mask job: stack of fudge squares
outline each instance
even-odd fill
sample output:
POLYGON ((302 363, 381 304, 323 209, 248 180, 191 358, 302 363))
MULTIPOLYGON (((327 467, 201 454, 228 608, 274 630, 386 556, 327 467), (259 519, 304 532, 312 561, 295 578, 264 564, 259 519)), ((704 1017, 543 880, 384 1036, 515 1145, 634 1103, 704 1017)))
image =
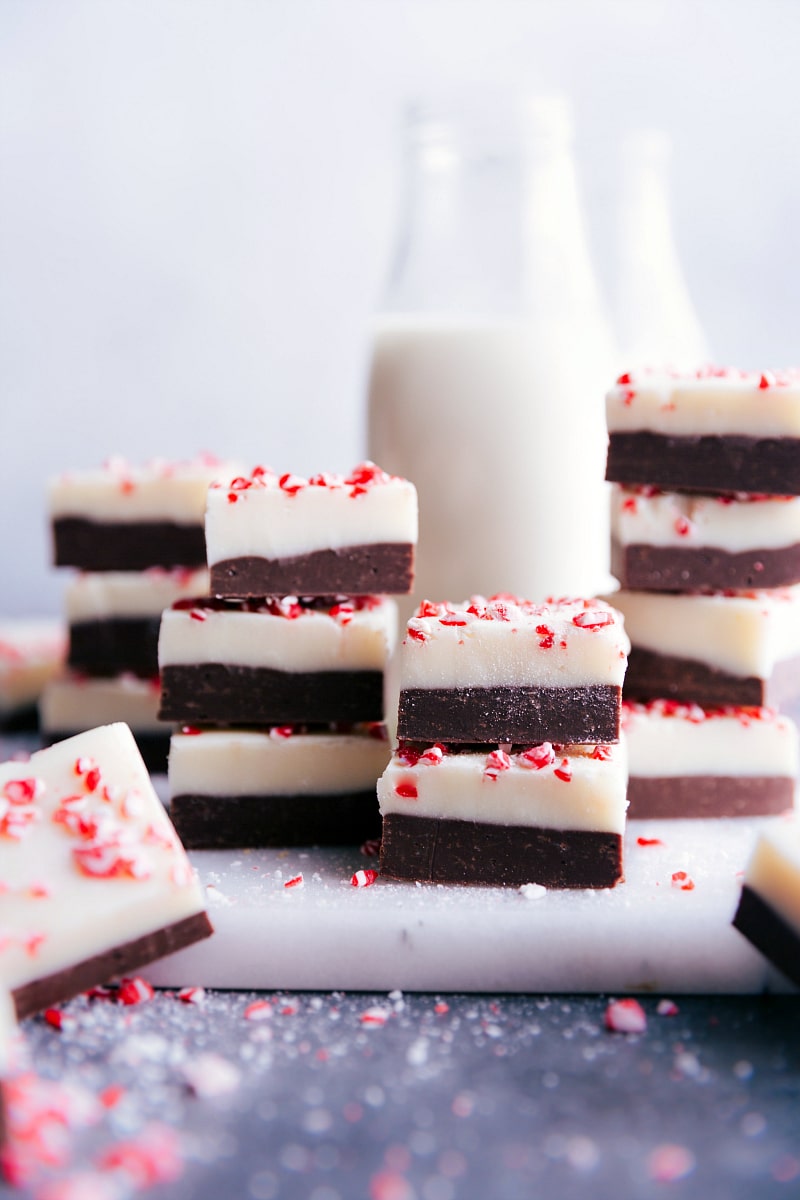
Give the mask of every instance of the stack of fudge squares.
POLYGON ((766 816, 792 809, 798 764, 797 731, 793 721, 777 709, 792 706, 800 694, 800 376, 710 368, 690 374, 645 371, 621 377, 606 398, 609 436, 607 479, 612 481, 612 571, 622 587, 610 600, 623 613, 632 648, 624 690, 626 701, 623 716, 630 754, 630 816, 648 818, 766 816))
POLYGON ((397 749, 377 788, 383 820, 381 872, 386 877, 427 882, 563 888, 608 888, 622 881, 627 774, 624 747, 619 744, 621 692, 629 645, 619 613, 600 600, 564 599, 537 604, 505 594, 456 604, 423 602, 409 622, 400 653, 400 688, 397 749))
POLYGON ((69 635, 66 670, 45 687, 40 701, 40 722, 44 739, 51 742, 111 721, 123 721, 131 727, 150 770, 165 771, 169 744, 169 728, 159 721, 158 636, 162 610, 180 598, 208 591, 204 533, 206 495, 210 482, 235 468, 208 455, 184 462, 155 461, 137 466, 116 457, 98 469, 68 472, 53 481, 48 495, 56 566, 78 568, 64 595, 69 635))
POLYGON ((417 494, 412 484, 365 462, 346 475, 322 474, 306 479, 261 468, 209 488, 205 523, 211 594, 177 602, 163 614, 159 646, 162 693, 161 719, 182 725, 172 738, 168 772, 172 819, 187 847, 212 848, 358 843, 378 836, 381 827, 374 786, 390 755, 384 719, 384 677, 396 636, 397 608, 390 595, 411 592, 417 531, 417 494))

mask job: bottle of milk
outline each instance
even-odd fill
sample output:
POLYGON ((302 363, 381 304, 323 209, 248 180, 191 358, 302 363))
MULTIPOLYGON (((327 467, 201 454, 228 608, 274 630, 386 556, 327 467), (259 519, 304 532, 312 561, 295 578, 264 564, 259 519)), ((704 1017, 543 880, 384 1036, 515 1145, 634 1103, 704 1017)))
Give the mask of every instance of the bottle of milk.
POLYGON ((603 397, 616 360, 590 260, 581 216, 568 110, 560 97, 529 102, 521 125, 490 128, 490 122, 444 119, 417 112, 409 124, 407 209, 383 311, 376 322, 369 388, 369 454, 384 467, 414 480, 421 500, 416 598, 460 600, 474 593, 512 592, 535 600, 551 594, 589 594, 608 586, 607 502, 603 480, 606 441, 603 397))
POLYGON ((711 361, 711 351, 691 297, 682 268, 672 225, 669 194, 669 164, 672 148, 668 134, 652 129, 631 132, 621 145, 620 196, 618 211, 616 282, 614 313, 620 352, 620 371, 667 364, 686 369, 711 361))

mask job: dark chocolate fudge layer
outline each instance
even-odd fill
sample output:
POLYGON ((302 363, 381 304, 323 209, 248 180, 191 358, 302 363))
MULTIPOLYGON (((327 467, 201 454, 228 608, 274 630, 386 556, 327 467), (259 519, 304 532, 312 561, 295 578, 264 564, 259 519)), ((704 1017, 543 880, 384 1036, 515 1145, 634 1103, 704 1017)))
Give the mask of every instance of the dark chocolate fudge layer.
POLYGON ((566 831, 422 817, 391 813, 384 816, 381 853, 381 875, 390 878, 429 882, 518 886, 532 881, 550 888, 610 888, 622 880, 622 840, 621 835, 601 832, 566 831))
POLYGON ((76 622, 69 627, 68 665, 76 671, 94 677, 111 677, 127 672, 142 678, 158 677, 158 638, 161 619, 159 615, 150 617, 117 617, 98 620, 76 622))
POLYGON ((774 549, 753 549, 738 553, 730 553, 714 547, 683 548, 634 544, 623 546, 612 538, 611 570, 623 588, 633 590, 670 592, 721 591, 729 589, 747 590, 790 586, 800 581, 800 544, 774 549))
POLYGON ((18 1019, 21 1020, 50 1006, 62 1003, 93 986, 105 983, 117 976, 129 974, 145 966, 156 959, 179 950, 211 935, 213 928, 205 912, 201 912, 139 938, 92 957, 70 967, 17 988, 12 992, 18 1019))
POLYGON ((381 824, 375 787, 366 791, 337 795, 264 795, 214 796, 181 793, 171 798, 170 816, 185 847, 191 849, 220 849, 254 847, 315 845, 354 845, 380 836, 381 824))
POLYGON ((651 485, 671 490, 710 492, 745 492, 778 495, 800 495, 800 438, 756 438, 751 436, 723 435, 673 437, 645 431, 632 432, 614 432, 610 433, 606 475, 607 480, 622 483, 651 485))
POLYGON ((212 663, 193 665, 167 665, 161 673, 162 693, 160 719, 198 725, 322 723, 382 721, 383 717, 383 672, 367 670, 351 671, 287 672, 271 669, 212 663))
POLYGON ((695 703, 705 708, 728 706, 756 706, 785 707, 800 694, 800 660, 792 659, 777 663, 769 679, 732 675, 697 660, 678 658, 634 647, 629 656, 623 691, 626 699, 645 701, 662 698, 671 699, 688 704, 695 703))
POLYGON ((154 567, 204 567, 206 563, 205 533, 202 525, 181 525, 171 522, 101 522, 78 517, 60 517, 53 520, 55 566, 72 566, 87 571, 139 571, 154 567))
POLYGON ((293 557, 273 560, 257 557, 239 557, 218 562, 211 566, 211 590, 214 595, 235 598, 272 595, 332 595, 407 594, 412 590, 414 574, 414 547, 409 544, 385 543, 323 550, 293 557))
POLYGON ((545 688, 537 687, 407 688, 400 692, 398 720, 398 738, 421 742, 518 743, 526 745, 546 741, 561 743, 612 743, 619 740, 621 689, 613 685, 588 685, 584 687, 545 688))
MULTIPOLYGON (((170 743, 170 732, 167 728, 164 733, 156 732, 139 732, 132 730, 137 745, 148 771, 152 773, 166 773, 167 767, 170 743)), ((50 730, 41 732, 44 745, 52 745, 58 742, 74 736, 85 730, 84 729, 50 730)))
POLYGON ((793 778, 776 776, 758 777, 702 776, 644 777, 630 776, 627 794, 629 802, 628 817, 632 819, 682 818, 709 818, 777 815, 793 807, 794 783, 793 778))
POLYGON ((800 937, 785 921, 748 886, 744 884, 738 907, 732 924, 792 981, 800 987, 800 937))

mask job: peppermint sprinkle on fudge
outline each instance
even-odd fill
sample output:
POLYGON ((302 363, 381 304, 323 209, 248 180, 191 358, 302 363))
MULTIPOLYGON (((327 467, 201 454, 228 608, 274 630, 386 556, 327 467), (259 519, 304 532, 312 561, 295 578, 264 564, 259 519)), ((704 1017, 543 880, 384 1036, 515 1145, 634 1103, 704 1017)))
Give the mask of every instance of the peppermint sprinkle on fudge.
POLYGON ((119 457, 109 459, 100 469, 66 472, 50 483, 49 506, 53 529, 55 566, 74 566, 84 571, 138 571, 153 567, 203 567, 206 561, 204 523, 207 488, 216 478, 229 477, 237 467, 207 454, 183 463, 160 460, 136 466, 119 457))
POLYGON ((418 519, 416 490, 411 482, 388 474, 371 462, 361 463, 347 475, 324 473, 305 478, 291 474, 280 475, 267 468, 257 467, 249 475, 230 478, 209 488, 206 522, 206 537, 212 594, 228 597, 242 597, 291 594, 312 595, 342 593, 354 596, 377 593, 406 594, 412 590, 418 519))
POLYGON ((767 958, 794 983, 800 987, 800 820, 794 817, 762 830, 746 870, 739 904, 732 923, 767 958))
POLYGON ((708 367, 689 373, 644 370, 622 375, 605 398, 609 443, 606 478, 618 483, 651 485, 672 490, 800 495, 800 371, 749 372, 731 368, 708 367))
POLYGON ((317 598, 286 596, 259 600, 230 601, 211 598, 181 601, 163 613, 159 646, 162 687, 161 719, 200 725, 356 722, 383 720, 384 671, 395 639, 396 603, 383 596, 317 598))
POLYGON ((798 731, 791 719, 767 708, 727 707, 708 710, 663 699, 644 704, 623 702, 622 725, 627 742, 630 775, 628 787, 629 815, 633 818, 710 818, 777 815, 793 808, 798 762, 798 731))
POLYGON ((400 739, 489 744, 552 741, 565 743, 612 742, 618 740, 621 690, 630 645, 620 616, 608 603, 593 599, 553 599, 540 604, 503 594, 487 598, 477 596, 461 604, 423 602, 410 620, 400 652, 401 687, 397 733, 400 739))
POLYGON ((211 935, 200 888, 184 851, 155 792, 129 730, 123 723, 99 728, 32 755, 29 761, 0 764, 0 842, 2 849, 0 900, 0 984, 10 989, 20 1019, 118 975, 133 972, 157 958, 211 935))
POLYGON ((624 745, 572 746, 541 744, 474 749, 401 743, 378 786, 383 825, 381 872, 383 876, 438 882, 518 886, 532 881, 551 888, 601 888, 614 886, 622 879, 622 839, 625 827, 627 770, 624 745))
POLYGON ((380 835, 380 818, 375 795, 376 781, 389 762, 390 750, 384 724, 318 727, 284 725, 261 729, 203 730, 190 726, 173 735, 169 760, 170 815, 187 848, 214 848, 316 844, 357 844, 380 835))
POLYGON ((790 586, 800 582, 800 497, 750 495, 743 493, 714 496, 664 492, 652 487, 625 487, 613 484, 611 506, 612 572, 625 589, 671 592, 691 592, 758 589, 790 586))

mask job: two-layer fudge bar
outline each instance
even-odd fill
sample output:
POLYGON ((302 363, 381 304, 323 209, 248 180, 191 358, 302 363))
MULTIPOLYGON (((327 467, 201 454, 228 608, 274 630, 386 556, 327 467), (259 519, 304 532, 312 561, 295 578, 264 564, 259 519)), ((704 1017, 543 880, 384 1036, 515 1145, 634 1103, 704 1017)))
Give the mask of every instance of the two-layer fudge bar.
POLYGON ((154 790, 129 729, 119 724, 94 730, 32 755, 27 763, 11 762, 0 765, 0 841, 2 845, 2 888, 0 892, 0 984, 11 990, 20 1019, 118 975, 135 971, 155 959, 211 934, 200 888, 185 853, 154 790))
POLYGON ((56 742, 111 720, 123 722, 132 729, 140 752, 150 771, 165 772, 169 750, 170 727, 159 720, 160 690, 158 677, 146 680, 128 674, 112 678, 92 678, 72 672, 48 683, 40 700, 40 724, 43 738, 49 743, 56 742))
POLYGON ((240 597, 295 594, 311 595, 392 593, 401 594, 411 592, 418 519, 416 489, 407 480, 388 475, 373 463, 362 463, 346 476, 320 473, 307 479, 291 474, 278 475, 265 467, 211 486, 206 517, 206 538, 213 595, 240 597))
POLYGON ((600 600, 563 599, 537 604, 513 596, 499 595, 486 599, 477 596, 461 604, 423 602, 410 622, 400 650, 401 693, 399 702, 398 737, 409 740, 491 744, 548 741, 580 743, 611 742, 618 740, 621 691, 629 645, 619 613, 600 600))
POLYGON ((12 728, 33 727, 36 723, 36 705, 43 690, 49 681, 56 676, 63 664, 67 645, 66 631, 62 622, 49 618, 8 619, 0 620, 0 726, 12 728))
POLYGON ((704 818, 775 815, 793 808, 798 767, 798 733, 794 722, 770 709, 733 707, 704 710, 697 705, 683 705, 669 700, 656 700, 646 704, 623 702, 622 726, 627 743, 630 774, 628 792, 630 818, 704 818))
POLYGON ((151 568, 142 572, 104 572, 79 574, 69 583, 65 595, 65 606, 69 629, 68 665, 75 671, 96 677, 108 677, 129 672, 145 679, 158 675, 158 640, 162 611, 181 599, 208 593, 208 574, 205 568, 196 570, 151 568))
POLYGON ((800 820, 795 818, 780 822, 761 832, 746 871, 740 901, 733 920, 733 925, 790 979, 800 987, 800 820))
POLYGON ((800 586, 791 588, 728 594, 668 594, 620 590, 608 598, 623 615, 632 645, 624 687, 625 697, 636 700, 666 698, 710 708, 725 706, 777 707, 791 703, 800 693, 800 586))
POLYGON ((624 589, 678 592, 741 590, 786 587, 800 582, 800 496, 765 496, 745 494, 709 496, 660 491, 654 488, 613 485, 611 503, 612 571, 624 589))
POLYGON ((609 444, 606 478, 613 482, 651 485, 670 490, 800 495, 800 373, 756 373, 712 367, 691 374, 645 371, 623 375, 608 394, 606 404, 609 444))
POLYGON ((208 486, 216 479, 231 475, 237 468, 208 455, 188 462, 156 461, 139 467, 119 458, 110 459, 102 468, 65 473, 50 484, 49 505, 53 530, 55 566, 74 566, 85 571, 135 571, 153 567, 202 567, 206 563, 204 519, 208 486))
POLYGON ((622 839, 627 808, 625 746, 561 746, 548 743, 476 750, 439 744, 425 746, 402 743, 377 786, 383 820, 381 875, 422 881, 516 886, 533 881, 552 888, 610 888, 622 879, 622 839))
POLYGON ((163 614, 159 646, 162 688, 161 719, 200 725, 240 724, 251 725, 382 721, 384 672, 395 638, 396 604, 384 596, 299 598, 290 596, 257 600, 229 601, 211 598, 179 602, 163 614))
POLYGON ((376 782, 391 757, 384 725, 312 728, 288 725, 256 730, 201 730, 189 726, 173 736, 169 760, 170 815, 186 847, 213 848, 357 843, 380 836, 380 816, 376 799, 376 782))

